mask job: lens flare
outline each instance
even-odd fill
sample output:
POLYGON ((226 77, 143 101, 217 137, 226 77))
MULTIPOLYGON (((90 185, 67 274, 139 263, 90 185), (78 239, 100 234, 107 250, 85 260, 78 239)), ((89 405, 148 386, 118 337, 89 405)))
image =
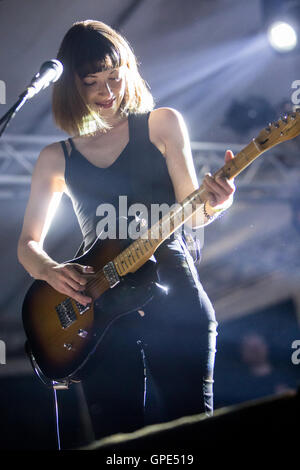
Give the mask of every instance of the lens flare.
POLYGON ((287 52, 293 50, 296 46, 298 40, 296 30, 290 24, 282 22, 276 22, 269 27, 268 34, 268 38, 271 45, 275 50, 282 52, 287 52))

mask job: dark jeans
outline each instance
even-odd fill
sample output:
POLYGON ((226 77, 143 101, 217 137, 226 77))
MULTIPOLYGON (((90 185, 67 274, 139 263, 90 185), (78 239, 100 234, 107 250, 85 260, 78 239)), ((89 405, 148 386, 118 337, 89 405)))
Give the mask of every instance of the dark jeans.
POLYGON ((168 295, 160 299, 156 299, 146 306, 141 335, 145 353, 146 365, 150 379, 150 395, 146 395, 145 418, 147 424, 175 419, 179 417, 204 412, 209 415, 213 413, 213 375, 216 346, 217 325, 212 305, 199 280, 198 274, 190 256, 176 240, 159 248, 156 257, 158 261, 158 271, 160 282, 168 287, 168 295))
POLYGON ((213 414, 213 375, 216 339, 216 323, 213 308, 198 278, 196 270, 178 243, 174 241, 161 247, 157 252, 158 270, 160 282, 168 287, 168 295, 161 298, 154 299, 145 306, 143 318, 135 312, 120 318, 110 327, 92 360, 88 377, 82 383, 96 439, 119 432, 130 432, 149 424, 165 422, 184 416, 200 413, 213 414))

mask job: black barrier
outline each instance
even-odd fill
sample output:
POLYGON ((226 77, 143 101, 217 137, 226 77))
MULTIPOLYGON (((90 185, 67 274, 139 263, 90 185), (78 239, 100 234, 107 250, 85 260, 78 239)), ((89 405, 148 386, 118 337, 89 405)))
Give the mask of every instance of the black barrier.
POLYGON ((96 451, 106 458, 105 462, 115 464, 130 463, 116 459, 126 456, 143 456, 144 461, 155 465, 160 463, 175 464, 190 464, 187 456, 192 455, 194 459, 203 454, 207 449, 224 447, 228 449, 251 450, 256 451, 260 450, 271 451, 273 456, 277 453, 287 457, 294 455, 299 445, 299 429, 300 403, 299 390, 281 395, 253 401, 237 406, 223 408, 216 411, 214 417, 207 417, 203 414, 185 417, 168 423, 149 426, 130 434, 118 434, 100 440, 80 449, 96 451), (155 462, 145 459, 145 455, 149 459, 159 459, 155 462), (160 457, 165 462, 159 462, 160 457))

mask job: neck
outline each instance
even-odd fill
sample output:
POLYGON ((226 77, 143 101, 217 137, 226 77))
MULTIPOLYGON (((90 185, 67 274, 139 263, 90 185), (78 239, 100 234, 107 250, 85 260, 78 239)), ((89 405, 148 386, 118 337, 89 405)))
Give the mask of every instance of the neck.
POLYGON ((79 134, 80 137, 97 137, 104 134, 105 133, 117 128, 127 121, 127 116, 122 115, 118 112, 109 116, 103 116, 103 121, 105 122, 106 128, 102 129, 97 128, 97 124, 94 120, 89 124, 89 128, 79 134))
POLYGON ((119 126, 124 123, 127 119, 127 116, 123 116, 119 113, 112 115, 111 117, 105 118, 105 122, 112 128, 115 128, 119 126))

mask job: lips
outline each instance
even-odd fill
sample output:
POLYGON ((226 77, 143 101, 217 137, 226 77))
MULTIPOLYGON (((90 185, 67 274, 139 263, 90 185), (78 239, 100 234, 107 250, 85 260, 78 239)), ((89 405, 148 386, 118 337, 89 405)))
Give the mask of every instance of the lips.
POLYGON ((110 108, 113 104, 115 100, 115 98, 111 98, 113 99, 100 103, 96 103, 96 105, 104 108, 110 108))

